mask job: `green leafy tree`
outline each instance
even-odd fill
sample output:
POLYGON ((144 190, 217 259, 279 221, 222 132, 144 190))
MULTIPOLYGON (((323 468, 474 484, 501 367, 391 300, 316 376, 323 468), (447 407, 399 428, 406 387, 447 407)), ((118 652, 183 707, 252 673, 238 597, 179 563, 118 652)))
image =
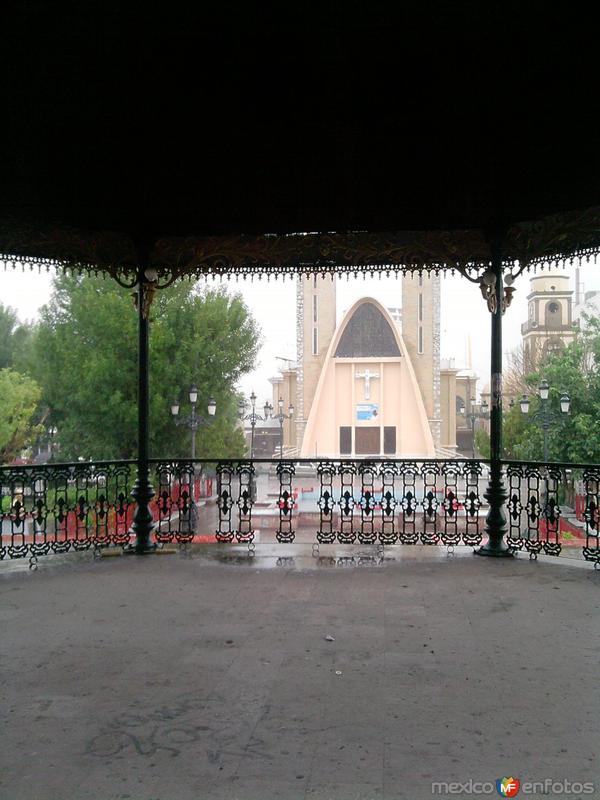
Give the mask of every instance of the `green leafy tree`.
POLYGON ((577 338, 562 350, 547 357, 534 372, 527 376, 526 381, 530 388, 530 411, 528 415, 522 414, 517 404, 505 417, 504 432, 505 457, 523 460, 541 460, 543 456, 543 432, 538 422, 532 420, 533 414, 540 409, 541 402, 537 394, 537 387, 541 379, 547 380, 550 386, 549 405, 558 417, 547 433, 549 460, 572 463, 600 463, 600 319, 588 318, 577 338), (571 404, 569 416, 561 414, 559 402, 562 391, 569 393, 571 404))
POLYGON ((476 454, 478 453, 483 459, 489 459, 491 454, 490 445, 490 437, 486 430, 482 428, 477 428, 475 432, 475 446, 476 454))
POLYGON ((0 302, 0 369, 15 367, 21 371, 21 361, 23 356, 26 351, 31 332, 31 326, 19 322, 16 311, 10 307, 5 306, 0 302))
POLYGON ((35 425, 35 417, 41 395, 41 390, 38 384, 29 377, 9 369, 0 369, 0 463, 9 463, 23 451, 41 433, 41 426, 35 425))
MULTIPOLYGON (((133 458, 137 450, 137 316, 130 293, 109 280, 63 275, 55 280, 52 298, 42 311, 31 342, 30 365, 43 388, 43 401, 50 410, 49 421, 57 427, 61 460, 133 458)), ((231 295, 223 290, 200 290, 183 281, 157 293, 151 310, 150 345, 150 455, 157 457, 186 457, 191 453, 189 428, 174 426, 169 407, 174 396, 182 399, 182 414, 188 412, 187 393, 192 382, 199 387, 198 413, 204 416, 209 397, 215 397, 218 412, 209 426, 197 431, 197 457, 235 457, 245 454, 244 436, 237 424, 236 381, 253 367, 259 347, 259 331, 240 295, 231 295)))

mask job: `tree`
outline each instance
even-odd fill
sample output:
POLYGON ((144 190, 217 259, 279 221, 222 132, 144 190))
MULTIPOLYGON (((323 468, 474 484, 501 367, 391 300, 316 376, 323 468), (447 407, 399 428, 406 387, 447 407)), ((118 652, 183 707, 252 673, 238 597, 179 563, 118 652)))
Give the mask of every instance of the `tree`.
POLYGON ((31 329, 29 325, 20 323, 15 310, 0 303, 0 369, 19 367, 22 356, 26 348, 31 329))
MULTIPOLYGON (((63 275, 55 279, 52 299, 42 310, 32 341, 30 365, 43 388, 43 400, 50 410, 50 422, 57 427, 62 460, 133 458, 137 451, 137 315, 129 292, 106 279, 63 275)), ((237 457, 245 452, 244 436, 237 424, 236 381, 253 367, 259 347, 259 330, 241 297, 222 290, 199 290, 182 281, 157 293, 151 311, 150 344, 150 455, 156 457, 190 457, 190 430, 175 426, 169 410, 173 397, 185 398, 192 382, 199 387, 198 412, 204 415, 210 395, 217 400, 217 413, 211 425, 197 432, 197 457, 237 457)))
POLYGON ((476 452, 480 454, 481 458, 489 459, 491 454, 490 443, 490 436, 484 428, 477 428, 475 432, 475 446, 476 452))
POLYGON ((522 414, 517 404, 505 417, 504 436, 505 457, 521 460, 541 460, 543 456, 543 433, 539 425, 531 420, 532 415, 538 410, 541 402, 537 396, 537 387, 542 379, 546 379, 550 386, 549 404, 558 415, 558 419, 548 432, 548 451, 550 460, 573 463, 600 463, 600 319, 588 318, 575 340, 559 352, 550 354, 535 370, 526 376, 527 393, 531 395, 531 405, 529 415, 522 414), (559 397, 564 390, 569 394, 571 401, 570 415, 563 415, 559 412, 559 397))
POLYGON ((37 383, 29 377, 6 368, 0 370, 0 464, 9 463, 22 452, 41 431, 41 426, 34 425, 34 418, 41 394, 41 390, 37 383))
POLYGON ((526 347, 523 342, 508 354, 506 360, 506 365, 503 376, 503 392, 505 397, 518 399, 524 394, 530 392, 530 385, 531 375, 541 368, 546 359, 544 349, 539 340, 534 338, 526 347))

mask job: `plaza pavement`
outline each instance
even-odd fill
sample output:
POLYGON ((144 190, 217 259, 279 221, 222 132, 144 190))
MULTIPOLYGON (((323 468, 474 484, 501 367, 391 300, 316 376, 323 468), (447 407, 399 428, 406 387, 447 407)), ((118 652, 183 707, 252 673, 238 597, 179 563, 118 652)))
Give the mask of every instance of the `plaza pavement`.
POLYGON ((524 559, 496 560, 478 558, 462 551, 449 558, 442 548, 388 547, 382 560, 375 548, 323 548, 315 558, 309 548, 259 546, 253 559, 245 548, 209 546, 158 556, 91 559, 88 554, 42 559, 36 572, 16 563, 0 564, 2 635, 2 800, 348 800, 469 796, 432 794, 432 781, 489 782, 508 775, 526 781, 548 779, 596 782, 595 795, 562 795, 600 797, 598 664, 600 653, 600 574, 587 565, 524 559))

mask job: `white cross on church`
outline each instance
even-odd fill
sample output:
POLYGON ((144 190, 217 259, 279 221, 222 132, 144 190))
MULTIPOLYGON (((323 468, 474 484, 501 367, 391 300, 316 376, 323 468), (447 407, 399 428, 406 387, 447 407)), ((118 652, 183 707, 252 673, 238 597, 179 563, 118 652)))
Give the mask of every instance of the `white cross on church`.
POLYGON ((374 372, 370 372, 367 368, 364 372, 356 372, 355 375, 356 378, 364 378, 365 383, 364 388, 364 397, 366 400, 370 399, 370 380, 379 378, 379 373, 374 372))

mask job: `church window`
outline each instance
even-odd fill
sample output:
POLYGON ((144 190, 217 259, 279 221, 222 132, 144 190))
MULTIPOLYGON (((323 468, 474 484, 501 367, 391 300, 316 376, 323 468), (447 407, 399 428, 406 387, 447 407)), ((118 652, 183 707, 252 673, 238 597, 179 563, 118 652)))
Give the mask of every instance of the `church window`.
POLYGON ((355 429, 355 449, 356 455, 380 455, 380 427, 361 427, 357 426, 355 429))
POLYGON ((418 331, 418 354, 423 354, 423 330, 422 326, 419 326, 418 331))
POLYGON ((313 328, 312 347, 312 354, 317 356, 318 352, 318 332, 316 327, 313 328))
POLYGON ((318 299, 317 295, 313 295, 313 323, 317 324, 317 317, 318 299))
POLYGON ((396 451, 396 426, 384 426, 384 455, 395 455, 396 451))
POLYGON ((422 273, 419 273, 418 283, 419 287, 422 287, 423 285, 423 277, 422 273))
POLYGON ((423 320, 423 297, 422 293, 419 293, 418 298, 418 320, 420 324, 423 320))
POLYGON ((339 432, 340 438, 340 455, 350 455, 352 452, 352 428, 349 426, 340 426, 339 432))
POLYGON ((374 357, 380 356, 387 357, 397 357, 401 355, 396 339, 389 323, 380 310, 373 303, 367 302, 358 306, 345 328, 337 347, 334 357, 339 358, 374 357))
POLYGON ((553 301, 546 304, 545 323, 547 327, 560 327, 562 323, 561 309, 559 303, 553 301))
POLYGON ((317 274, 313 275, 313 287, 316 291, 317 288, 317 274))

